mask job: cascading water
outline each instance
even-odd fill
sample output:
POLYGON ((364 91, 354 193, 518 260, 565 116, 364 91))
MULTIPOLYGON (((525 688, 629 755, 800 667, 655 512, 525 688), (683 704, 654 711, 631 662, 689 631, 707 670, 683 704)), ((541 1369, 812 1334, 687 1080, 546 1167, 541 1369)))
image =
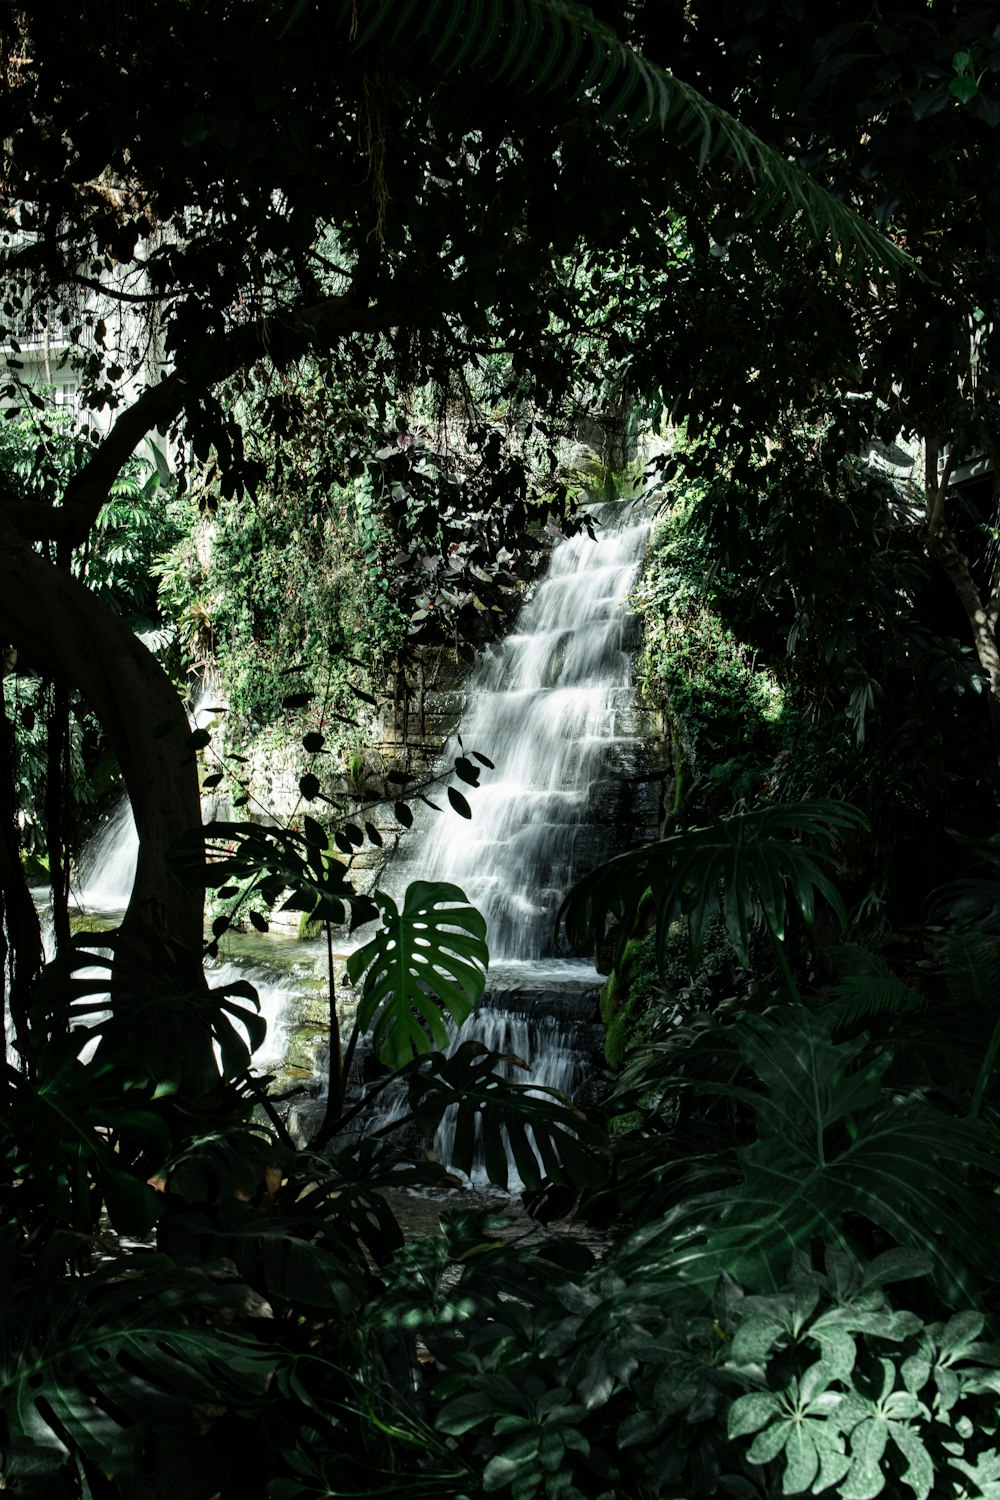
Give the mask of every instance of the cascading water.
POLYGON ((139 840, 129 801, 126 796, 117 804, 105 824, 91 840, 81 859, 74 887, 74 902, 80 909, 112 913, 125 910, 131 895, 137 866, 139 840))
MULTIPOLYGON (((111 914, 123 912, 128 904, 134 883, 138 857, 139 840, 128 798, 123 796, 82 855, 73 888, 73 900, 79 910, 111 914)), ((192 729, 211 728, 217 717, 218 688, 209 681, 204 684, 188 714, 192 729)), ((224 811, 214 803, 210 809, 205 808, 205 816, 224 816, 224 811)))
MULTIPOLYGON (((609 757, 635 739, 624 731, 633 702, 626 605, 649 526, 629 519, 618 525, 606 506, 596 541, 585 532, 558 544, 511 634, 486 654, 469 683, 462 737, 465 747, 486 754, 496 765, 469 796, 473 816, 467 824, 447 813, 422 822, 384 883, 397 892, 415 876, 456 883, 487 918, 491 963, 488 993, 475 1015, 459 1030, 454 1046, 473 1038, 496 1050, 513 1053, 529 1065, 518 1079, 573 1094, 588 1070, 602 1033, 594 1021, 593 989, 601 981, 590 963, 558 957, 555 918, 561 900, 575 880, 613 852, 614 829, 593 826, 592 787, 608 774, 609 757)), ((446 1121, 434 1144, 440 1159, 449 1160, 453 1125, 446 1121)))
POLYGON ((473 819, 463 826, 450 816, 435 818, 400 866, 418 863, 425 877, 457 883, 486 917, 492 960, 534 960, 555 955, 554 921, 560 900, 575 879, 609 851, 595 850, 588 810, 591 787, 606 765, 609 752, 621 739, 618 719, 630 704, 631 658, 625 646, 626 604, 648 528, 644 522, 616 527, 603 518, 604 528, 596 541, 584 532, 555 546, 545 574, 521 612, 513 632, 485 656, 468 686, 469 709, 461 727, 464 744, 489 756, 497 770, 483 773, 482 784, 471 796, 473 819))

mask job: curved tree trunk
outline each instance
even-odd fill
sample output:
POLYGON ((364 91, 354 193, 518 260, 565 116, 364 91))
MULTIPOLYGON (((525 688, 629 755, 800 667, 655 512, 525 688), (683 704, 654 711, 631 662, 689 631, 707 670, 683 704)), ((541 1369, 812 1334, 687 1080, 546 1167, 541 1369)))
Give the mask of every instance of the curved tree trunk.
MULTIPOLYGON (((0 1000, 5 995, 12 1024, 14 1043, 24 1069, 30 1074, 33 1066, 33 1052, 29 1022, 30 999, 43 963, 43 947, 39 919, 25 876, 20 857, 11 750, 12 730, 7 721, 0 697, 0 966, 0 1000)), ((6 1055, 6 1025, 4 1031, 2 1057, 6 1055)))
POLYGON ((1000 763, 1000 648, 997 637, 997 613, 994 601, 984 601, 973 577, 968 558, 959 548, 950 530, 941 525, 928 539, 928 552, 940 565, 952 584, 967 618, 978 660, 987 678, 987 697, 997 757, 1000 763))
POLYGON ((174 840, 201 825, 198 771, 188 723, 179 697, 155 659, 126 626, 76 579, 35 552, 0 515, 0 638, 16 646, 32 663, 80 691, 98 718, 122 770, 139 836, 139 852, 135 886, 122 928, 150 928, 201 957, 203 894, 180 883, 169 869, 168 855, 174 840))

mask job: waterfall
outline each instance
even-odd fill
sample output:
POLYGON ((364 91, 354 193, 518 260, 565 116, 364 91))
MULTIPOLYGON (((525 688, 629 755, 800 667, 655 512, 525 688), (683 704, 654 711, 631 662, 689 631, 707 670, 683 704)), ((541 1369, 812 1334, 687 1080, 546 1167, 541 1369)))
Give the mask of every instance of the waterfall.
POLYGON ((616 746, 633 738, 620 732, 620 721, 632 705, 630 652, 626 649, 627 601, 648 529, 643 523, 603 527, 596 541, 585 532, 558 544, 511 634, 485 654, 468 685, 469 710, 461 728, 464 746, 487 755, 497 769, 482 772, 482 784, 468 794, 473 818, 466 824, 447 812, 423 823, 420 837, 399 862, 399 874, 416 865, 423 877, 457 883, 486 917, 493 961, 537 959, 555 954, 554 923, 559 903, 573 882, 609 853, 590 818, 591 791, 616 746))
MULTIPOLYGON (((92 838, 81 856, 73 888, 73 900, 78 909, 110 915, 124 912, 131 896, 137 866, 139 842, 128 796, 123 795, 112 810, 106 822, 92 838)), ((213 728, 217 715, 215 706, 219 701, 219 688, 209 679, 201 687, 187 715, 192 728, 213 728)), ((205 817, 225 817, 226 811, 217 794, 206 798, 205 817)))
MULTIPOLYGON (((596 540, 585 532, 559 543, 508 637, 487 651, 471 676, 461 733, 466 755, 478 750, 495 764, 467 794, 473 817, 467 822, 448 811, 422 819, 383 883, 397 894, 412 877, 448 881, 461 887, 486 918, 491 958, 487 995, 457 1034, 452 1046, 473 1038, 494 1050, 512 1053, 529 1065, 516 1079, 573 1094, 591 1069, 604 1035, 596 1020, 596 990, 602 981, 590 962, 560 957, 554 923, 560 902, 573 882, 615 851, 616 828, 594 825, 594 787, 608 784, 616 754, 625 760, 636 747, 627 603, 649 527, 644 520, 615 522, 606 506, 596 540)), ((441 1160, 449 1162, 455 1121, 445 1118, 433 1145, 441 1160)), ((520 1183, 511 1160, 511 1186, 520 1183)), ((477 1167, 472 1180, 486 1180, 477 1167)))
POLYGON ((137 866, 139 841, 128 797, 122 797, 103 826, 91 840, 81 857, 73 895, 77 908, 108 913, 124 912, 131 895, 137 866))
MULTIPOLYGON (((138 856, 139 840, 128 797, 123 795, 81 855, 72 894, 75 910, 84 915, 120 919, 132 895, 138 856)), ((287 1044, 287 1008, 292 989, 280 965, 239 958, 206 962, 207 983, 216 989, 237 979, 247 980, 256 988, 261 1014, 267 1022, 266 1040, 253 1059, 258 1072, 281 1067, 287 1044)), ((212 728, 217 720, 219 689, 210 680, 203 685, 187 714, 192 728, 212 728)), ((216 792, 204 798, 205 818, 226 816, 229 808, 216 792)), ((46 934, 46 951, 51 954, 54 945, 51 933, 46 934)), ((82 971, 92 976, 98 971, 82 971)))

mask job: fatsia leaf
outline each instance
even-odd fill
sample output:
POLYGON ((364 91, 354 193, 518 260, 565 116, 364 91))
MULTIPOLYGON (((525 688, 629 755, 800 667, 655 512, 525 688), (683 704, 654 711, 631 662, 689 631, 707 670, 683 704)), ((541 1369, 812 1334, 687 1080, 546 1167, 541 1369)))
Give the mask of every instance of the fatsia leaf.
POLYGON ((382 927, 371 941, 349 956, 346 972, 353 985, 365 977, 356 1020, 362 1030, 372 1029, 372 1043, 379 1057, 390 1066, 402 1067, 416 1055, 447 1045, 449 1037, 445 1016, 450 1015, 457 1026, 470 1015, 484 990, 488 960, 485 920, 456 885, 419 881, 409 884, 400 910, 390 896, 378 891, 374 896, 382 915, 382 927))

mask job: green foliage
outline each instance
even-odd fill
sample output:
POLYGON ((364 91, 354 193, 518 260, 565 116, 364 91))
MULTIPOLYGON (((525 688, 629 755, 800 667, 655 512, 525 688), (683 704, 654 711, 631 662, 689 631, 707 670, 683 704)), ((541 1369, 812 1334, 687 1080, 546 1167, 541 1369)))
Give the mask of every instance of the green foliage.
MULTIPOLYGON (((370 898, 357 893, 347 876, 346 867, 329 853, 328 835, 311 819, 305 819, 306 833, 248 823, 214 821, 176 844, 175 865, 181 877, 231 897, 240 896, 252 887, 272 906, 289 890, 281 909, 307 913, 310 917, 353 926, 373 919, 378 910, 370 898)), ((217 918, 213 936, 217 940, 229 925, 228 917, 217 918)))
MULTIPOLYGON (((891 912, 922 901, 934 871, 954 858, 941 822, 969 831, 981 827, 989 750, 980 732, 984 676, 959 617, 941 595, 921 543, 916 482, 897 476, 895 485, 856 453, 873 445, 858 405, 832 396, 824 412, 781 422, 781 440, 759 455, 745 449, 720 466, 716 445, 688 442, 673 454, 683 501, 665 528, 666 544, 651 561, 645 669, 649 689, 678 706, 678 743, 702 775, 710 765, 712 781, 698 791, 718 797, 717 784, 752 801, 762 794, 787 800, 828 795, 846 798, 863 809, 871 827, 857 843, 857 863, 872 873, 867 888, 858 877, 854 899, 891 912), (688 663, 702 695, 689 702, 682 664, 688 663), (690 647, 680 632, 689 621, 694 631, 690 647)), ((903 467, 914 458, 896 447, 893 458, 903 467)))
POLYGON ((18 1493, 62 1498, 92 1493, 90 1485, 110 1485, 121 1498, 202 1496, 225 1481, 226 1473, 205 1433, 226 1409, 248 1412, 259 1406, 274 1365, 274 1354, 245 1331, 224 1326, 248 1310, 248 1288, 236 1282, 178 1270, 168 1258, 144 1250, 114 1257, 85 1277, 67 1276, 56 1241, 37 1259, 32 1258, 16 1227, 0 1228, 0 1407, 3 1419, 3 1469, 6 1487, 18 1493))
POLYGON ((694 779, 697 802, 710 808, 724 800, 724 811, 740 799, 753 799, 763 787, 775 757, 787 741, 787 726, 783 725, 784 695, 772 671, 757 666, 750 652, 721 620, 716 596, 724 591, 718 577, 718 562, 706 547, 696 519, 696 505, 679 502, 654 531, 632 605, 642 617, 644 644, 638 668, 643 694, 652 707, 663 711, 670 726, 680 775, 694 779))
MULTIPOLYGON (((869 225, 855 218, 836 198, 693 87, 631 47, 589 8, 562 0, 516 0, 512 11, 497 0, 432 0, 427 6, 410 5, 396 21, 392 39, 412 47, 430 31, 431 61, 447 73, 465 63, 480 64, 489 59, 496 77, 511 84, 526 74, 529 89, 565 90, 573 97, 600 100, 608 120, 624 114, 633 128, 654 124, 663 132, 669 127, 698 152, 699 165, 723 155, 755 184, 751 212, 764 215, 779 204, 782 217, 804 214, 814 235, 842 253, 845 265, 875 261, 901 272, 910 259, 869 225), (440 32, 432 23, 441 16, 440 32)), ((377 37, 388 25, 385 12, 371 2, 358 13, 345 4, 339 20, 363 27, 359 47, 377 37)), ((290 8, 293 18, 305 9, 304 2, 290 8)))
POLYGON ((820 801, 769 807, 719 820, 706 828, 688 830, 617 857, 576 883, 559 912, 571 939, 581 943, 592 933, 599 942, 613 917, 619 922, 616 961, 620 958, 633 930, 644 893, 651 890, 656 906, 656 952, 664 956, 672 926, 680 916, 686 916, 691 969, 697 967, 709 918, 719 911, 736 954, 746 964, 751 923, 757 913, 775 939, 783 937, 789 908, 798 909, 808 923, 813 919, 817 892, 823 896, 844 923, 846 919, 842 901, 824 868, 836 863, 832 850, 835 832, 864 825, 863 814, 844 804, 820 801), (813 841, 813 850, 798 841, 803 835, 813 841))
POLYGON ((612 1068, 619 1067, 630 1049, 645 1041, 655 1015, 664 1009, 665 993, 660 983, 655 948, 655 938, 651 934, 643 938, 632 939, 624 950, 618 967, 608 979, 601 996, 601 1017, 608 1029, 605 1044, 605 1059, 612 1068))
POLYGON ((602 1181, 604 1172, 598 1149, 603 1145, 604 1135, 555 1091, 509 1081, 500 1065, 526 1066, 515 1057, 488 1051, 478 1042, 465 1042, 449 1058, 434 1052, 411 1073, 409 1096, 414 1120, 425 1135, 433 1135, 448 1108, 454 1107, 454 1143, 451 1153, 452 1164, 471 1175, 477 1142, 481 1139, 487 1176, 494 1187, 508 1189, 507 1146, 526 1189, 538 1192, 546 1182, 581 1187, 602 1181))
POLYGON ((383 1062, 398 1068, 429 1048, 447 1046, 448 1032, 442 1015, 449 1014, 458 1026, 472 1013, 485 988, 488 959, 485 919, 467 903, 463 891, 452 885, 420 881, 409 884, 401 908, 385 893, 375 895, 383 924, 372 940, 350 955, 346 970, 352 985, 365 976, 356 1020, 361 1030, 372 1033, 373 1045, 383 1062))
POLYGON ((835 1492, 864 1500, 905 1488, 921 1499, 992 1494, 990 1476, 998 1460, 996 1403, 1000 1350, 982 1336, 984 1316, 964 1311, 940 1322, 901 1307, 901 1282, 922 1276, 927 1259, 912 1250, 892 1250, 865 1262, 829 1244, 822 1271, 805 1252, 796 1255, 784 1283, 769 1293, 748 1293, 729 1275, 719 1278, 709 1307, 680 1299, 672 1273, 647 1255, 640 1235, 611 1250, 600 1266, 587 1265, 586 1251, 562 1258, 555 1246, 534 1252, 505 1245, 472 1218, 447 1223, 441 1239, 412 1245, 390 1269, 388 1296, 374 1314, 384 1324, 418 1325, 433 1357, 435 1380, 428 1404, 437 1430, 453 1437, 455 1457, 466 1469, 449 1494, 496 1493, 513 1497, 649 1495, 688 1500, 721 1492, 767 1500, 779 1494, 835 1492), (968 1477, 984 1481, 982 1491, 964 1488, 968 1477))
POLYGON ((828 960, 836 966, 840 977, 832 992, 830 1009, 827 1013, 835 1029, 849 1029, 881 1015, 898 1016, 913 1015, 922 1016, 927 1010, 926 998, 896 975, 884 960, 862 948, 848 945, 828 952, 828 960))
POLYGON ((159 1211, 155 1193, 145 1182, 149 1173, 158 1169, 169 1150, 169 1134, 149 1081, 109 1062, 83 1064, 78 1055, 85 1037, 79 1033, 55 1037, 38 1050, 34 1081, 4 1064, 4 1116, 0 1134, 2 1210, 5 1223, 33 1230, 54 1222, 84 1237, 93 1233, 103 1207, 116 1230, 123 1234, 148 1234, 159 1211), (128 1137, 130 1148, 117 1149, 112 1133, 128 1137))
POLYGON ((303 441, 285 455, 288 477, 239 500, 198 495, 177 504, 186 532, 156 563, 161 606, 178 622, 186 663, 213 661, 232 720, 231 740, 285 719, 282 700, 289 694, 288 668, 299 666, 295 688, 317 694, 327 714, 353 715, 359 707, 351 683, 370 693, 373 673, 403 640, 403 618, 384 590, 389 538, 376 510, 366 503, 360 487, 333 483, 303 441), (342 659, 361 656, 353 670, 342 659), (322 494, 315 493, 324 476, 328 482, 322 494))
POLYGON ((990 1276, 989 1253, 984 1254, 983 1225, 993 1219, 1000 1152, 995 1127, 963 1118, 926 1100, 919 1089, 904 1091, 883 1081, 893 1056, 889 1046, 869 1054, 864 1036, 836 1042, 833 1016, 796 1006, 730 1024, 703 1039, 704 1067, 686 1066, 676 1048, 654 1049, 647 1059, 637 1059, 626 1078, 628 1108, 637 1096, 664 1101, 662 1128, 630 1162, 630 1192, 641 1202, 644 1174, 650 1186, 663 1180, 659 1162, 670 1143, 672 1101, 682 1092, 721 1097, 745 1112, 738 1132, 742 1145, 704 1136, 699 1150, 684 1157, 670 1188, 675 1206, 650 1226, 645 1249, 673 1269, 680 1285, 699 1287, 706 1297, 723 1269, 763 1291, 781 1281, 794 1251, 818 1234, 850 1244, 852 1219, 862 1219, 930 1255, 938 1288, 951 1304, 976 1295, 968 1273, 990 1276))
POLYGON ((153 1085, 160 1094, 176 1093, 191 1099, 246 1075, 254 1051, 263 1044, 266 1028, 254 988, 247 981, 235 980, 216 988, 202 987, 192 980, 189 957, 152 932, 133 932, 75 932, 72 947, 48 965, 36 991, 34 1022, 37 1035, 60 1034, 67 1028, 78 1052, 96 1041, 95 1060, 133 1071, 135 1077, 153 1085))

